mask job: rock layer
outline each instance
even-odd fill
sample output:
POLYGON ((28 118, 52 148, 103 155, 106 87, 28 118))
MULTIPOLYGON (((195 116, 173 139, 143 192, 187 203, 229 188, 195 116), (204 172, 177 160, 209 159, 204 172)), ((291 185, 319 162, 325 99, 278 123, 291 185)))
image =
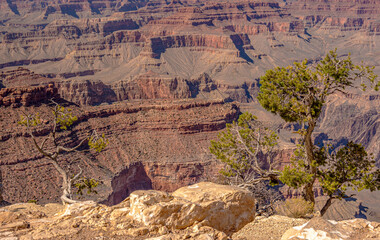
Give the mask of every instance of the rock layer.
POLYGON ((46 86, 31 87, 19 88, 4 88, 0 89, 0 106, 9 107, 9 106, 13 107, 28 106, 43 103, 41 102, 46 102, 50 99, 56 98, 59 96, 57 92, 57 88, 55 88, 53 84, 50 84, 46 86))
MULTIPOLYGON (((153 188, 163 190, 173 190, 181 186, 193 183, 216 174, 218 170, 218 163, 208 160, 211 158, 208 148, 210 139, 216 138, 217 132, 223 129, 226 123, 236 119, 239 110, 236 104, 221 101, 187 100, 168 101, 162 100, 150 101, 121 102, 113 104, 82 109, 72 105, 67 107, 73 108, 73 114, 78 116, 78 121, 71 131, 63 132, 60 140, 66 146, 73 146, 90 134, 92 129, 105 134, 111 143, 102 153, 93 153, 86 151, 62 155, 59 162, 67 171, 73 174, 79 171, 78 164, 84 170, 84 174, 104 182, 99 191, 98 199, 102 199, 108 204, 117 204, 131 192, 137 189, 153 188)), ((25 202, 31 199, 35 199, 44 202, 58 201, 61 178, 56 172, 33 147, 30 137, 25 133, 25 129, 17 123, 23 111, 29 112, 39 112, 43 123, 49 123, 50 108, 43 104, 39 106, 32 106, 26 109, 12 108, 3 108, 0 112, 1 125, 0 140, 0 169, 3 178, 4 200, 11 202, 25 202)), ((35 129, 35 134, 40 142, 50 132, 49 128, 41 126, 35 129)))

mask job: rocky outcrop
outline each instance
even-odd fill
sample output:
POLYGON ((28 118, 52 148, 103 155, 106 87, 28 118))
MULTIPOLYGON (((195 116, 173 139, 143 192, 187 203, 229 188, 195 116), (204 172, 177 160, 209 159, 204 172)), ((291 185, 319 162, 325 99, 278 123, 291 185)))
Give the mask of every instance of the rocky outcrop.
MULTIPOLYGON (((145 74, 132 79, 119 81, 113 84, 106 84, 101 81, 79 80, 63 80, 59 78, 61 76, 52 75, 44 76, 34 73, 27 69, 21 67, 16 70, 6 71, 2 74, 2 85, 8 88, 12 87, 22 89, 19 85, 32 88, 36 85, 47 86, 54 83, 54 87, 59 96, 67 101, 73 102, 82 106, 91 105, 98 105, 104 103, 110 103, 118 101, 141 99, 185 99, 189 98, 212 99, 227 99, 242 102, 248 102, 253 101, 253 96, 257 90, 257 85, 253 84, 249 86, 245 83, 239 86, 230 86, 223 84, 218 84, 206 73, 202 74, 197 78, 189 80, 177 77, 173 78, 152 73, 145 74)), ((44 99, 36 96, 41 101, 45 101, 57 96, 46 95, 44 99)), ((39 95, 39 91, 33 91, 31 98, 36 97, 33 95, 39 95)))
POLYGON ((329 239, 333 240, 346 239, 358 240, 363 239, 375 239, 380 237, 380 223, 376 222, 372 222, 362 219, 357 219, 342 221, 338 222, 330 220, 326 220, 320 217, 315 217, 307 223, 301 226, 294 227, 285 232, 281 239, 281 240, 296 239, 308 239, 313 240, 322 239, 329 239))
POLYGON ((144 75, 130 81, 121 81, 111 86, 116 95, 118 101, 123 101, 121 100, 140 99, 181 99, 190 97, 190 91, 189 87, 184 79, 176 78, 168 78, 168 77, 144 75))
POLYGON ((17 88, 4 88, 0 89, 0 106, 11 107, 29 106, 33 104, 39 104, 53 98, 57 98, 59 96, 57 92, 57 88, 55 88, 53 84, 50 84, 46 86, 31 87, 17 88))
POLYGON ((170 48, 193 47, 202 47, 218 49, 236 49, 238 52, 232 53, 239 57, 244 57, 243 55, 245 54, 244 50, 253 49, 249 39, 248 35, 244 34, 233 34, 229 36, 217 35, 196 35, 192 35, 172 36, 162 37, 150 38, 141 53, 144 56, 149 56, 153 58, 160 58, 162 53, 166 51, 166 49, 170 48))
POLYGON ((156 239, 215 239, 222 240, 227 239, 228 234, 235 232, 254 219, 254 208, 255 200, 250 192, 238 188, 210 183, 198 183, 178 190, 172 194, 156 191, 137 191, 132 193, 130 197, 117 205, 109 207, 89 201, 70 205, 65 207, 55 204, 49 204, 44 207, 33 204, 26 204, 12 205, 2 209, 0 213, 0 237, 12 237, 16 239, 52 239, 70 238, 89 239, 95 236, 113 237, 127 239, 146 239, 150 237, 156 237, 156 239))
POLYGON ((61 97, 66 100, 77 104, 84 105, 98 105, 102 103, 110 103, 116 101, 117 99, 115 92, 111 88, 100 81, 92 81, 86 80, 84 81, 63 81, 56 84, 58 91, 61 97))
POLYGON ((181 188, 172 193, 171 195, 155 191, 136 191, 130 195, 131 208, 129 215, 146 226, 157 225, 157 224, 165 226, 170 229, 184 229, 198 223, 202 226, 208 226, 228 234, 235 232, 254 219, 255 213, 255 200, 253 196, 249 191, 229 186, 219 185, 212 183, 203 182, 193 185, 181 188))
POLYGON ((267 217, 254 217, 254 199, 249 191, 233 187, 204 182, 179 189, 172 194, 153 190, 133 192, 130 197, 119 204, 111 207, 89 201, 64 206, 57 204, 47 204, 43 206, 31 203, 18 204, 2 207, 0 214, 0 237, 6 239, 92 239, 96 238, 133 239, 168 240, 181 239, 190 239, 201 240, 205 239, 224 240, 252 239, 263 240, 270 238, 287 240, 288 239, 349 239, 353 240, 370 239, 377 239, 380 235, 380 224, 362 219, 355 219, 340 221, 326 220, 316 216, 311 220, 291 218, 277 215, 267 217))

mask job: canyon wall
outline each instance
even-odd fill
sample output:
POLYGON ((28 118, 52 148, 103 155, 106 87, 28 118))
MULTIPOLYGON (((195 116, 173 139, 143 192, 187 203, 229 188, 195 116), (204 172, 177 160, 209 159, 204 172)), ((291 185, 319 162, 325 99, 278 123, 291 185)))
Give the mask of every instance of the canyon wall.
MULTIPOLYGON (((76 143, 94 128, 110 137, 111 145, 104 153, 64 155, 61 162, 72 173, 76 172, 78 164, 85 169, 87 175, 105 179, 100 197, 108 204, 116 203, 136 188, 151 188, 169 190, 197 181, 217 168, 208 151, 208 144, 226 124, 237 117, 239 110, 232 101, 249 104, 251 112, 270 123, 282 133, 291 128, 257 106, 256 96, 260 85, 259 78, 269 69, 306 59, 313 63, 321 59, 329 50, 337 48, 339 56, 345 56, 350 52, 354 62, 377 66, 375 72, 380 74, 379 22, 380 0, 339 1, 335 0, 265 1, 224 0, 220 1, 198 0, 143 0, 139 1, 119 0, 95 1, 54 0, 50 1, 0 0, 0 151, 0 168, 6 193, 3 198, 8 201, 25 201, 35 198, 43 202, 56 201, 60 190, 56 184, 60 179, 53 169, 34 151, 24 130, 17 123, 22 111, 41 112, 47 123, 49 98, 61 98, 74 109, 80 120, 72 133, 64 135, 62 139, 67 144, 76 143)), ((323 112, 316 134, 317 139, 331 140, 337 146, 351 140, 362 143, 376 158, 378 166, 380 161, 378 103, 379 93, 350 91, 346 96, 332 96, 323 112)), ((286 133, 282 137, 291 147, 295 140, 286 133)), ((36 134, 42 137, 48 133, 48 129, 37 129, 36 134)), ((284 153, 283 161, 290 157, 284 153)))
POLYGON ((379 9, 377 0, 369 1, 312 1, 308 0, 279 2, 275 1, 165 1, 27 1, 4 1, 0 17, 0 69, 8 70, 18 66, 24 66, 31 70, 48 78, 99 81, 110 85, 120 81, 138 80, 148 74, 161 78, 180 78, 189 81, 207 73, 218 85, 228 85, 233 87, 258 83, 258 78, 268 69, 278 66, 288 65, 297 60, 309 59, 313 61, 320 59, 329 50, 337 48, 342 55, 352 52, 353 59, 357 61, 364 60, 365 64, 378 65, 378 48, 375 43, 379 32, 378 15, 379 9))
MULTIPOLYGON (((58 161, 71 175, 79 171, 78 165, 84 170, 84 175, 94 178, 102 182, 97 199, 103 199, 106 204, 114 204, 121 201, 132 191, 138 189, 148 189, 152 188, 171 191, 181 186, 196 182, 210 175, 215 176, 219 168, 217 162, 210 161, 211 157, 208 149, 209 143, 226 124, 236 119, 239 110, 235 103, 225 103, 221 101, 199 100, 150 100, 140 101, 136 100, 127 102, 119 102, 109 105, 79 108, 75 105, 69 106, 78 117, 78 121, 71 131, 62 132, 59 141, 68 147, 73 146, 90 134, 92 129, 104 134, 110 143, 105 150, 100 153, 93 153, 83 146, 82 151, 69 154, 63 154, 58 161)), ((23 111, 34 113, 38 112, 43 123, 52 123, 49 119, 50 109, 44 104, 20 108, 2 107, 0 114, 0 153, 0 169, 4 191, 3 196, 4 200, 10 202, 24 202, 35 198, 41 203, 59 200, 60 190, 59 183, 61 179, 54 168, 35 150, 28 135, 23 127, 17 124, 23 111)), ((34 133, 39 141, 49 133, 50 129, 42 125, 35 129, 34 133)))

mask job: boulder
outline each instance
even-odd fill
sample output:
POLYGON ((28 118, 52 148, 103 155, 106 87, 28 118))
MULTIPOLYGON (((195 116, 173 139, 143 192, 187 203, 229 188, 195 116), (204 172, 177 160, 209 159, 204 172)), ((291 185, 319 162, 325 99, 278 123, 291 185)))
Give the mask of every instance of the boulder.
POLYGON ((172 195, 178 198, 186 199, 196 204, 199 204, 206 213, 206 217, 204 220, 204 224, 218 230, 228 233, 237 231, 250 222, 254 220, 255 212, 255 200, 251 192, 237 187, 216 184, 209 182, 203 182, 178 189, 172 195))
POLYGON ((356 219, 341 221, 337 222, 332 220, 327 220, 320 217, 315 217, 308 222, 303 225, 291 228, 284 233, 281 240, 286 240, 290 239, 295 240, 299 239, 318 240, 322 239, 329 240, 333 240, 348 239, 352 240, 371 239, 380 239, 380 223, 375 222, 371 222, 364 219, 356 219))
POLYGON ((204 182, 181 188, 170 194, 152 190, 146 191, 135 191, 130 196, 130 214, 135 220, 139 221, 147 226, 156 225, 160 225, 165 226, 171 229, 183 229, 193 225, 208 226, 228 234, 239 230, 246 224, 254 220, 255 212, 255 200, 251 192, 240 188, 205 182, 204 182))
POLYGON ((183 229, 203 220, 206 216, 206 212, 200 205, 187 200, 186 199, 176 198, 166 193, 152 190, 146 191, 134 191, 130 196, 131 209, 129 214, 137 221, 141 222, 147 226, 152 225, 161 225, 173 229, 183 229))

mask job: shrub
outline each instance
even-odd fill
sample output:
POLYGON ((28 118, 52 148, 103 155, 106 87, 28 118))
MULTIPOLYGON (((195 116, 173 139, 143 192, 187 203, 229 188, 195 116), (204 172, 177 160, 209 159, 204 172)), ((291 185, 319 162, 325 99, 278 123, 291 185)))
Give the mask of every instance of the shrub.
POLYGON ((295 198, 291 199, 288 199, 276 208, 277 213, 281 215, 283 215, 294 218, 300 218, 305 217, 313 212, 314 206, 315 205, 311 202, 307 201, 302 198, 295 198))

